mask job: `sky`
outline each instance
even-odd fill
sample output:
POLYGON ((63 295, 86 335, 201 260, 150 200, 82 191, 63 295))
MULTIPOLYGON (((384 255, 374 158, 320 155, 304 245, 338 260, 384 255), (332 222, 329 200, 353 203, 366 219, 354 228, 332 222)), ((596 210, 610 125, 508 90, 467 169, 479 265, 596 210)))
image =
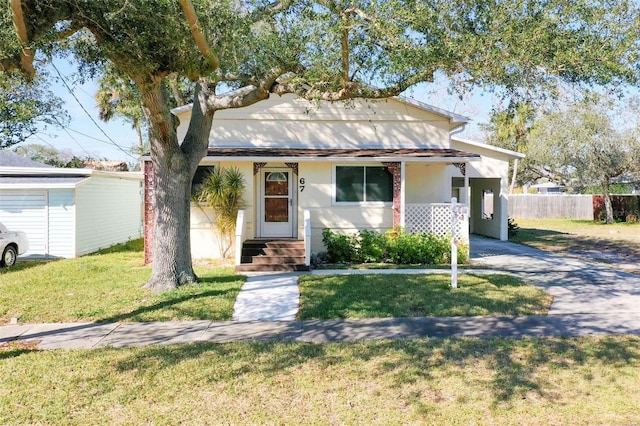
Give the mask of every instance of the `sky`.
MULTIPOLYGON (((65 130, 50 126, 22 144, 39 144, 54 147, 59 150, 68 152, 82 158, 87 157, 112 160, 124 161, 132 165, 137 163, 137 156, 130 152, 138 143, 135 130, 121 118, 105 123, 98 118, 98 110, 94 97, 97 91, 96 81, 89 81, 81 85, 73 82, 73 68, 63 60, 56 60, 54 69, 50 69, 51 76, 56 76, 59 71, 63 81, 52 82, 52 90, 62 100, 71 120, 65 130)), ((482 141, 482 131, 477 127, 479 123, 488 121, 491 108, 498 101, 489 94, 479 91, 462 100, 448 93, 446 82, 436 79, 436 83, 416 85, 402 95, 473 119, 460 136, 482 141)))
POLYGON ((81 158, 88 157, 103 159, 123 161, 132 164, 137 163, 137 157, 129 151, 138 144, 137 134, 130 124, 121 119, 117 119, 107 123, 100 120, 97 105, 94 97, 97 92, 97 85, 95 81, 89 81, 84 84, 75 83, 72 75, 74 70, 64 61, 55 61, 56 69, 49 68, 51 76, 57 76, 58 70, 66 84, 61 81, 54 82, 50 79, 52 92, 63 101, 63 107, 67 112, 71 120, 65 129, 48 126, 22 144, 38 144, 52 146, 61 151, 67 151, 81 158))

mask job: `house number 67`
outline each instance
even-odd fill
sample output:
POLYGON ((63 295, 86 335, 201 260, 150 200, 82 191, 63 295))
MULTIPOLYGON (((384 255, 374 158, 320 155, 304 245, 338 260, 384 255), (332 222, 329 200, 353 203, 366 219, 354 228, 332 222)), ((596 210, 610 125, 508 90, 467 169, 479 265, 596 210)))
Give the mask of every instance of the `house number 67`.
POLYGON ((299 188, 300 192, 303 192, 305 187, 305 178, 300 178, 299 181, 299 188))

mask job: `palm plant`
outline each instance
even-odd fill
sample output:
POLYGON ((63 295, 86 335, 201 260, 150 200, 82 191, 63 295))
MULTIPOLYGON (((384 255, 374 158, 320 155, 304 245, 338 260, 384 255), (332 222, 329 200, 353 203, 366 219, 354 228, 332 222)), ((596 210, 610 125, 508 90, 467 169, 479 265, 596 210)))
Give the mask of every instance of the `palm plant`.
POLYGON ((196 201, 204 204, 210 207, 216 215, 216 226, 221 235, 223 243, 222 252, 224 257, 227 257, 235 230, 236 220, 238 212, 244 205, 244 194, 246 186, 242 172, 236 166, 228 169, 222 168, 217 168, 206 177, 203 181, 199 192, 195 197, 196 201))

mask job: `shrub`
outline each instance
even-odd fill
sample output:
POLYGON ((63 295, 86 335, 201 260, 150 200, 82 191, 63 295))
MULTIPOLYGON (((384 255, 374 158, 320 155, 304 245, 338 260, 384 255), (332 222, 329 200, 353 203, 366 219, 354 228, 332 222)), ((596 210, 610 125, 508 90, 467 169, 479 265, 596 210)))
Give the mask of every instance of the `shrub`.
POLYGON ((358 260, 365 263, 378 263, 386 261, 387 241, 385 235, 378 232, 366 230, 361 230, 358 235, 359 239, 358 256, 358 260))
MULTIPOLYGON (((323 242, 327 249, 327 260, 332 263, 347 263, 351 262, 376 263, 387 261, 398 264, 444 264, 450 262, 450 237, 437 235, 430 233, 424 233, 410 234, 399 227, 382 234, 374 231, 362 230, 358 234, 348 235, 336 233, 328 229, 323 230, 323 242)), ((458 263, 467 263, 469 251, 467 243, 458 242, 458 263)))
POLYGON ((329 229, 324 229, 322 235, 322 240, 327 250, 327 260, 331 263, 345 263, 352 262, 355 258, 356 251, 355 246, 355 239, 352 235, 348 235, 335 233, 329 229))
POLYGON ((509 217, 508 220, 508 238, 510 239, 516 236, 520 228, 517 224, 513 218, 509 217))

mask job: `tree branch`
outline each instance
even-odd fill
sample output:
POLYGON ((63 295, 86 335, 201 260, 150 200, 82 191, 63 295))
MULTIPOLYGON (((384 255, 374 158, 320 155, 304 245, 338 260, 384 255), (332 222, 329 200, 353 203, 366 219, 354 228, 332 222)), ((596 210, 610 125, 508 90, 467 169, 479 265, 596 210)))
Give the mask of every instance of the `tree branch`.
POLYGON ((347 87, 349 80, 349 45, 348 41, 349 35, 349 14, 345 12, 342 16, 342 21, 343 25, 341 38, 342 68, 342 74, 343 86, 347 87))
POLYGON ((188 23, 193 37, 199 50, 207 62, 206 66, 211 72, 219 67, 219 59, 215 53, 211 49, 206 39, 203 34, 193 5, 191 0, 179 0, 179 1, 188 23))
POLYGON ((32 49, 29 46, 29 40, 21 4, 21 0, 11 0, 12 19, 15 27, 17 36, 22 46, 22 50, 20 54, 21 63, 22 67, 28 78, 33 78, 35 75, 35 70, 33 63, 34 58, 32 49))
POLYGON ((378 88, 367 86, 357 82, 350 81, 345 86, 338 90, 334 91, 329 91, 303 84, 283 82, 276 82, 270 89, 271 93, 281 95, 292 93, 309 100, 320 100, 332 102, 358 98, 363 98, 378 99, 396 96, 418 82, 427 81, 431 81, 433 77, 433 71, 427 70, 416 74, 386 88, 378 88))

